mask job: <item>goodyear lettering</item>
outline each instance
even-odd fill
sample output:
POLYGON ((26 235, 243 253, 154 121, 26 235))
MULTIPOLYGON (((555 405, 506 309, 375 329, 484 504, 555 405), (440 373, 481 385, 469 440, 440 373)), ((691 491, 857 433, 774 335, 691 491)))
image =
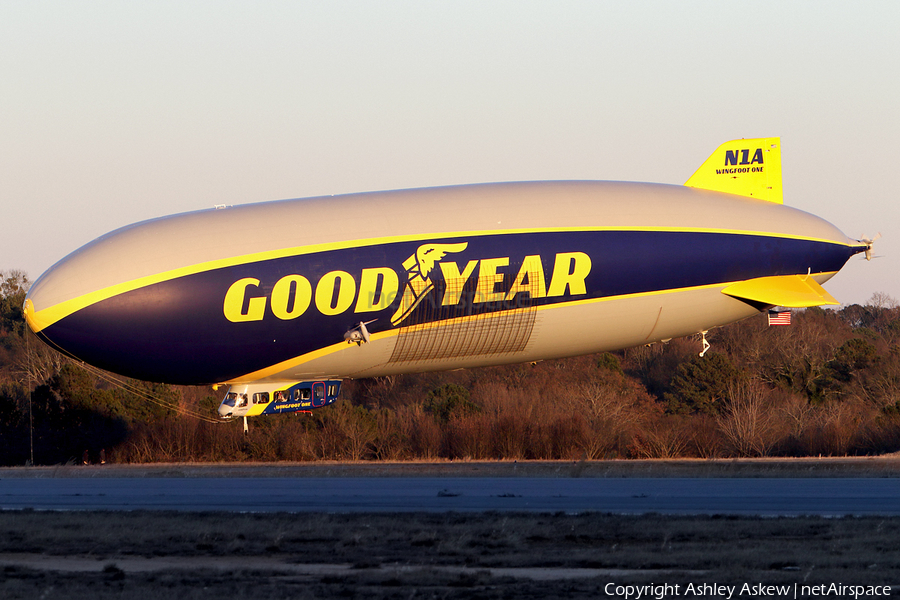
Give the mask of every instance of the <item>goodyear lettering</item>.
POLYGON ((344 271, 333 271, 324 275, 320 280, 316 288, 315 300, 317 309, 324 315, 335 315, 343 313, 351 306, 356 295, 356 282, 350 274, 344 271))
POLYGON ((251 286, 258 287, 260 282, 257 278, 244 278, 237 281, 229 287, 224 300, 224 316, 233 323, 262 320, 265 311, 266 301, 265 297, 252 297, 246 302, 247 290, 251 286))
POLYGON ((273 288, 271 295, 271 306, 273 314, 281 320, 290 320, 301 316, 309 306, 312 298, 312 289, 308 280, 300 275, 289 275, 279 280, 273 288))
POLYGON ((360 282, 359 296, 355 308, 355 313, 378 311, 386 308, 393 303, 397 295, 399 287, 398 276, 394 270, 386 267, 363 269, 360 282))
POLYGON ((524 292, 528 292, 531 298, 541 298, 546 297, 547 293, 545 279, 542 262, 539 255, 531 255, 524 258, 523 263, 510 289, 507 293, 505 299, 508 301, 513 300, 517 294, 524 292))
POLYGON ((466 283, 480 262, 477 260, 472 260, 467 263, 461 273, 456 262, 444 262, 438 263, 442 271, 445 283, 445 292, 441 304, 444 306, 454 306, 459 304, 462 292, 466 283))
MULTIPOLYGON (((540 254, 524 257, 513 278, 508 257, 487 258, 467 261, 463 266, 453 261, 436 262, 446 254, 465 250, 465 244, 420 246, 419 253, 403 263, 407 277, 397 311, 391 320, 395 326, 402 322, 417 304, 435 288, 430 275, 435 265, 439 267, 444 281, 444 290, 440 303, 444 306, 457 306, 467 285, 474 278, 474 295, 467 299, 476 304, 515 300, 519 294, 527 293, 532 299, 582 295, 587 293, 585 280, 590 273, 592 265, 590 256, 583 252, 566 252, 555 254, 552 273, 548 284, 540 254), (508 289, 503 286, 511 278, 508 289)), ((320 314, 331 316, 345 313, 353 307, 353 313, 379 312, 397 304, 401 288, 398 272, 388 267, 362 268, 358 280, 348 271, 337 270, 326 273, 314 284, 301 274, 290 274, 278 279, 266 295, 259 279, 250 277, 237 280, 226 291, 223 306, 224 315, 231 323, 262 321, 268 310, 275 318, 286 321, 295 319, 306 313, 313 305, 320 314)))
POLYGON ((547 293, 549 297, 564 295, 567 287, 571 295, 586 294, 585 280, 591 270, 591 258, 583 252, 557 253, 550 285, 547 293))
POLYGON ((763 155, 762 148, 757 148, 754 153, 752 159, 750 157, 750 149, 732 150, 726 150, 725 157, 725 166, 763 164, 763 155), (737 161, 740 155, 740 162, 737 161))
POLYGON ((506 297, 504 292, 496 290, 496 286, 504 281, 504 273, 498 273, 496 269, 509 265, 509 258, 496 258, 494 259, 484 259, 480 261, 480 265, 475 298, 475 303, 488 302, 495 302, 503 300, 506 297))

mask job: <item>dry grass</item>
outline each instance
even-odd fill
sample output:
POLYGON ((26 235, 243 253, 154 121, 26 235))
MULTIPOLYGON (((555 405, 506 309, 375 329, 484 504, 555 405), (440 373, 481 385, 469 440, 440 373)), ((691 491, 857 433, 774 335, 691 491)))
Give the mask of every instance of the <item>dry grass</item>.
POLYGON ((112 464, 101 466, 0 467, 0 478, 39 477, 346 477, 648 477, 752 477, 900 477, 900 453, 878 457, 851 457, 727 459, 580 460, 562 461, 469 460, 405 461, 358 461, 199 463, 112 464))
MULTIPOLYGON (((781 518, 507 514, 267 514, 131 512, 57 512, 9 511, 0 513, 0 598, 90 599, 249 598, 596 598, 607 583, 830 583, 900 585, 900 556, 894 551, 900 530, 900 518, 781 518), (129 562, 142 557, 178 560, 177 569, 168 564, 146 571, 134 569, 129 562), (58 560, 71 561, 75 557, 88 558, 93 570, 68 573, 58 560), (526 577, 539 568, 550 568, 549 579, 537 580, 526 577), (567 569, 582 569, 579 577, 566 579, 567 569), (27 562, 11 560, 19 553, 31 554, 27 562)), ((420 476, 661 477, 897 477, 900 471, 896 456, 876 459, 571 461, 543 462, 506 461, 415 463, 338 463, 122 465, 0 469, 0 480, 12 477, 366 477, 420 476)))
POLYGON ((48 569, 6 565, 0 577, 0 598, 216 598, 317 598, 340 597, 391 598, 430 597, 450 598, 553 597, 584 598, 601 596, 605 583, 794 583, 843 583, 888 585, 900 583, 900 558, 894 550, 900 530, 900 518, 745 518, 585 515, 467 514, 294 514, 256 515, 251 514, 132 512, 70 513, 25 511, 0 513, 0 558, 23 552, 41 555, 44 566, 53 567, 54 557, 88 556, 95 561, 93 572, 69 573, 48 569), (532 568, 600 569, 593 578, 533 580, 520 576, 532 568), (117 566, 134 557, 178 557, 181 567, 137 573, 117 566), (295 574, 287 566, 295 563, 352 566, 339 572, 295 574), (191 562, 199 557, 220 557, 223 570, 191 562), (489 571, 498 568, 521 569, 512 575, 489 571), (263 557, 270 561, 268 569, 249 559, 263 557), (244 558, 248 567, 233 569, 244 558))

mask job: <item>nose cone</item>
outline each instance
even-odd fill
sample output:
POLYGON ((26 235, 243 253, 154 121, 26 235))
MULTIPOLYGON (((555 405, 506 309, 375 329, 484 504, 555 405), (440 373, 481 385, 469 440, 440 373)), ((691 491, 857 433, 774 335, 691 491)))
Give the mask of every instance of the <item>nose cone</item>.
POLYGON ((213 349, 217 340, 204 343, 205 328, 214 327, 216 314, 212 312, 211 324, 196 318, 207 305, 199 308, 191 303, 202 294, 191 294, 192 284, 177 278, 157 282, 149 278, 121 281, 108 285, 105 281, 83 284, 84 279, 91 280, 90 271, 77 256, 62 260, 39 279, 27 296, 23 307, 27 324, 37 336, 53 348, 79 360, 118 374, 139 379, 181 384, 204 384, 219 381, 213 349))
POLYGON ((26 321, 33 332, 50 346, 76 359, 125 376, 154 381, 167 381, 171 371, 173 378, 169 383, 180 383, 187 377, 171 366, 186 364, 185 355, 177 356, 177 348, 159 342, 153 336, 164 337, 177 327, 176 317, 184 312, 183 290, 175 285, 161 290, 158 280, 170 280, 171 261, 162 261, 161 267, 156 265, 161 260, 143 243, 145 226, 133 226, 99 238, 64 258, 41 275, 28 292, 23 308, 26 321))
POLYGON ((35 317, 35 311, 33 302, 30 297, 26 297, 23 307, 23 311, 27 325, 35 334, 43 328, 40 323, 38 323, 35 317))
POLYGON ((169 383, 202 384, 220 381, 219 373, 210 371, 214 364, 205 364, 204 347, 187 348, 180 334, 190 309, 196 308, 191 287, 182 283, 183 278, 202 271, 217 256, 228 256, 215 241, 204 238, 205 232, 215 231, 220 211, 200 211, 130 225, 100 237, 65 257, 41 275, 28 292, 23 308, 27 324, 35 334, 50 346, 77 359, 126 376, 169 383), (211 226, 208 221, 210 216, 217 218, 211 226))
POLYGON ((76 267, 65 258, 49 269, 33 284, 26 297, 23 307, 24 317, 29 328, 41 339, 55 349, 81 360, 89 360, 90 351, 85 353, 77 331, 73 331, 71 326, 74 320, 69 317, 94 302, 90 294, 79 293, 79 287, 71 282, 85 279, 76 267))
POLYGON ((64 321, 66 316, 86 306, 90 299, 71 293, 71 281, 78 278, 78 273, 73 271, 64 259, 45 272, 30 288, 23 305, 23 312, 28 327, 40 338, 56 349, 71 354, 70 349, 60 345, 52 333, 54 326, 64 321))
POLYGON ((32 285, 27 294, 23 306, 23 311, 27 325, 34 333, 38 334, 53 322, 51 314, 52 310, 41 310, 42 308, 46 309, 52 307, 53 302, 49 300, 49 296, 46 285, 48 276, 53 269, 46 272, 32 285))

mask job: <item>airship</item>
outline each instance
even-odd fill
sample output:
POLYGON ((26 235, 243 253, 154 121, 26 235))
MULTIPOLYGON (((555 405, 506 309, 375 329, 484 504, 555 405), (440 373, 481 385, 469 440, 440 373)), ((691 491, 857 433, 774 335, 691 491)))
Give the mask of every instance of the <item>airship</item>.
POLYGON ((218 413, 225 418, 306 411, 334 403, 343 379, 536 361, 631 347, 699 333, 730 323, 776 306, 799 307, 839 304, 822 286, 859 252, 871 256, 872 239, 853 240, 822 218, 782 205, 780 138, 738 139, 722 144, 683 185, 605 181, 542 181, 476 184, 284 200, 214 208, 148 220, 116 230, 85 245, 51 267, 32 286, 23 306, 28 325, 42 341, 75 359, 132 378, 176 384, 229 386, 218 413))

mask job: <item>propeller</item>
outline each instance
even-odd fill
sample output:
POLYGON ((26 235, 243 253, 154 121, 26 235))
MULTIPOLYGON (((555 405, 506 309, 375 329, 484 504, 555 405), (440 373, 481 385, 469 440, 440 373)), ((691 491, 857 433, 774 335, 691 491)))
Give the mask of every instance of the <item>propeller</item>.
POLYGON ((872 251, 874 242, 882 237, 879 231, 872 239, 863 236, 859 241, 866 244, 865 254, 865 258, 868 262, 873 258, 872 251))
POLYGON ((359 322, 358 326, 344 334, 344 338, 348 344, 356 342, 357 346, 370 341, 370 334, 366 326, 376 321, 376 319, 366 322, 359 322))

